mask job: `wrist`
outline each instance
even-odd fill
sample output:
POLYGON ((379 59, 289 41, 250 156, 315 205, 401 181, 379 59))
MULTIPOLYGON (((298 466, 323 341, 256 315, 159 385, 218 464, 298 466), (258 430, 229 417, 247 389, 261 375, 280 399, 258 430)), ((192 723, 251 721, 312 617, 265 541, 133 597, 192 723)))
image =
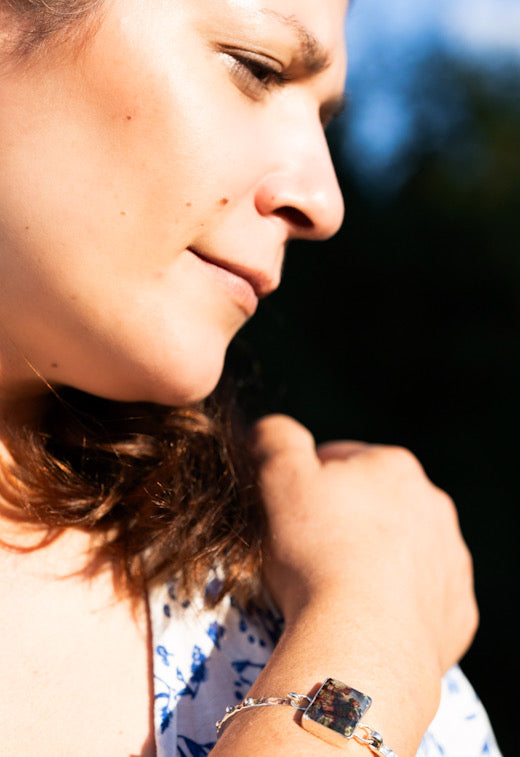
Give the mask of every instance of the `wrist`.
POLYGON ((364 716, 371 707, 372 701, 370 697, 336 679, 328 677, 312 696, 288 692, 285 697, 273 697, 247 698, 237 705, 227 707, 222 719, 216 723, 217 737, 221 736, 223 731, 235 716, 249 710, 277 706, 293 707, 300 715, 297 720, 304 730, 330 745, 344 748, 352 742, 365 747, 373 754, 383 757, 397 757, 396 753, 385 743, 382 735, 363 722, 364 716))
POLYGON ((359 690, 369 692, 374 701, 373 712, 378 715, 381 702, 391 704, 390 708, 381 713, 384 723, 371 723, 372 727, 388 736, 390 744, 398 743, 386 723, 387 716, 401 711, 406 712, 411 725, 416 722, 416 733, 421 737, 435 715, 440 699, 442 671, 437 650, 420 620, 411 613, 402 612, 398 604, 383 607, 369 598, 346 596, 346 592, 329 586, 320 597, 315 594, 306 594, 306 601, 294 606, 286 621, 286 629, 281 643, 291 646, 299 639, 323 639, 312 660, 299 659, 300 669, 311 668, 307 680, 311 686, 331 673, 359 690))

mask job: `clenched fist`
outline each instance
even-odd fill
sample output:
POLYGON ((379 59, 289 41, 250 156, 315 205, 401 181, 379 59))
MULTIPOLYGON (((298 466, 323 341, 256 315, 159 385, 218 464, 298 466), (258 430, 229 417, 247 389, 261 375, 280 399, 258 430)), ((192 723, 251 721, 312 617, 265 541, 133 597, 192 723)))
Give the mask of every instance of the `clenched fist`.
POLYGON ((334 619, 335 607, 349 607, 349 617, 377 633, 384 629, 388 636, 418 658, 426 660, 442 674, 461 657, 472 640, 477 624, 478 615, 473 589, 471 557, 460 532, 456 510, 450 497, 432 484, 416 458, 406 449, 350 442, 332 442, 316 448, 312 435, 295 420, 282 416, 269 416, 258 422, 254 430, 254 446, 259 464, 259 476, 269 528, 265 548, 265 576, 268 586, 289 623, 304 604, 320 601, 334 619))

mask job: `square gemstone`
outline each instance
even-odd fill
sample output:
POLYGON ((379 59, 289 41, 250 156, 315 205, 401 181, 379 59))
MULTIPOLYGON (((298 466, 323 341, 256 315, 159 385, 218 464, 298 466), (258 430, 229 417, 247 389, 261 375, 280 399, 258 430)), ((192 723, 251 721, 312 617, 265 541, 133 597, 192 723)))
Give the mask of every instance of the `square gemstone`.
POLYGON ((359 722, 370 706, 372 702, 371 698, 333 678, 327 678, 302 716, 302 725, 306 730, 333 745, 340 746, 344 743, 344 739, 350 738, 359 722))

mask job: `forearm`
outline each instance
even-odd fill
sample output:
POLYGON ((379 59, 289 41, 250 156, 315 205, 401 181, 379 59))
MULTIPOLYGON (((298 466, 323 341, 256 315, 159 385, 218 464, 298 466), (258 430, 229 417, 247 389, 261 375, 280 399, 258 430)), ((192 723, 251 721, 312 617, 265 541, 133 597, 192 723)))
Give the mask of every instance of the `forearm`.
MULTIPOLYGON (((265 580, 286 618, 285 632, 270 661, 250 692, 250 697, 285 696, 290 692, 309 694, 325 677, 334 677, 370 696, 374 702, 362 721, 383 735, 386 744, 401 757, 413 757, 439 705, 442 674, 464 653, 474 633, 478 616, 473 590, 471 558, 462 538, 453 502, 427 479, 418 461, 406 450, 343 441, 317 450, 310 433, 294 421, 280 416, 262 419, 255 427, 255 450, 259 463, 259 476, 268 522, 264 567, 265 580)), ((232 718, 212 757, 269 757, 280 754, 301 757, 334 757, 340 753, 300 727, 291 708, 281 706, 246 710, 232 718)), ((350 740, 345 743, 344 753, 368 757, 371 750, 350 740)))
MULTIPOLYGON (((349 600, 349 608, 341 606, 341 599, 337 594, 319 597, 294 613, 270 661, 251 689, 250 696, 284 696, 289 692, 308 694, 318 682, 332 676, 371 696, 374 702, 362 721, 383 735, 385 742, 401 757, 414 757, 423 734, 434 716, 440 695, 440 673, 434 659, 422 654, 425 648, 424 640, 414 636, 404 618, 390 616, 380 608, 363 607, 359 614, 349 600)), ((298 723, 297 711, 283 705, 243 711, 230 720, 212 754, 216 757, 260 757, 284 753, 306 757, 334 757, 339 751, 304 730, 298 723)), ((369 757, 369 749, 351 740, 345 742, 345 753, 369 757)))

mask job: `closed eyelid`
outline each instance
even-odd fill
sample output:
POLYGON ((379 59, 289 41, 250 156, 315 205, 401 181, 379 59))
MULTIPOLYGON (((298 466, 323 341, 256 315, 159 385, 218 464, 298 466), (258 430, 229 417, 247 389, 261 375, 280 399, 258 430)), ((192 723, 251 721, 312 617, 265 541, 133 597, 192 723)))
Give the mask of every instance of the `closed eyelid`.
POLYGON ((221 46, 219 51, 234 58, 242 62, 247 63, 257 64, 271 70, 275 73, 282 73, 284 67, 283 64, 274 58, 264 53, 259 53, 255 51, 236 47, 225 46, 221 46))
MULTIPOLYGON (((302 78, 312 78, 325 72, 332 65, 332 60, 326 49, 317 37, 294 15, 286 15, 272 9, 263 8, 260 12, 275 19, 279 23, 290 29, 294 36, 296 45, 291 63, 286 68, 288 80, 296 80, 302 78)), ((328 99, 320 106, 320 120, 325 128, 345 110, 348 100, 347 95, 343 92, 336 96, 328 99)))
POLYGON ((282 65, 270 57, 248 51, 227 48, 221 51, 232 78, 242 92, 256 100, 260 100, 272 86, 280 86, 285 81, 282 65))

